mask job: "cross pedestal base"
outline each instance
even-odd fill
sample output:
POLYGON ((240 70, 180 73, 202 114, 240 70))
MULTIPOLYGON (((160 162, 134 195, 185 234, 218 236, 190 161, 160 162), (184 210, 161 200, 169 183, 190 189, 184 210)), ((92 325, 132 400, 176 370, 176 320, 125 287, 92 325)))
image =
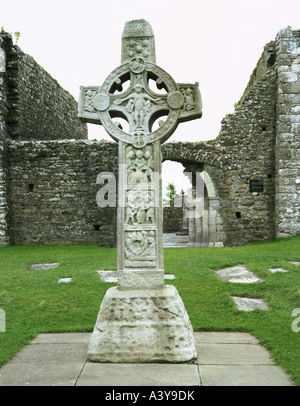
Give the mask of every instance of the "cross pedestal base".
POLYGON ((91 361, 100 362, 124 363, 163 362, 175 363, 184 362, 192 362, 196 360, 197 356, 193 331, 191 324, 183 303, 175 287, 171 285, 165 285, 161 290, 120 290, 116 287, 108 289, 102 302, 95 327, 89 343, 88 357, 91 361))

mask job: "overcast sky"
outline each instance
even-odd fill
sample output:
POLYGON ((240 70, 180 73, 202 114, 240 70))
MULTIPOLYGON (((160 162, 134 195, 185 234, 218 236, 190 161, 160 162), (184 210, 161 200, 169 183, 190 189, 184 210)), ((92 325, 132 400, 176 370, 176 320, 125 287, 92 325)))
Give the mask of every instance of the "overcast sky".
MULTIPOLYGON (((78 100, 80 85, 101 85, 113 69, 120 65, 121 49, 121 35, 126 21, 143 18, 150 22, 154 32, 156 44, 156 63, 170 74, 176 82, 187 83, 199 82, 203 103, 203 117, 199 120, 181 124, 169 141, 198 141, 212 139, 218 135, 223 117, 227 114, 233 112, 233 106, 240 98, 263 50, 264 45, 275 38, 278 31, 282 28, 290 26, 294 29, 300 29, 300 0, 129 0, 0 0, 0 25, 8 32, 20 31, 21 35, 18 45, 29 54, 67 90, 78 100)), ((101 126, 89 125, 89 138, 108 138, 101 126)))

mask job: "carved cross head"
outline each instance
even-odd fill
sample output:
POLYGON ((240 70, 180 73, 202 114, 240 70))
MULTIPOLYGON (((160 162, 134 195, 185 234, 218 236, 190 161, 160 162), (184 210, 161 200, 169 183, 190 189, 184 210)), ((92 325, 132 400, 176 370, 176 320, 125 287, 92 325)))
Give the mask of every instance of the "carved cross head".
POLYGON ((141 148, 160 139, 161 143, 167 140, 173 133, 180 122, 191 120, 202 117, 202 103, 198 84, 176 83, 172 77, 155 63, 155 49, 154 36, 150 24, 144 20, 134 20, 126 23, 122 37, 122 50, 121 65, 114 70, 107 78, 101 87, 95 86, 81 87, 79 102, 79 118, 84 122, 102 124, 109 135, 117 141, 122 141, 132 145, 137 148, 141 148), (123 129, 117 118, 127 121, 128 128, 123 129))

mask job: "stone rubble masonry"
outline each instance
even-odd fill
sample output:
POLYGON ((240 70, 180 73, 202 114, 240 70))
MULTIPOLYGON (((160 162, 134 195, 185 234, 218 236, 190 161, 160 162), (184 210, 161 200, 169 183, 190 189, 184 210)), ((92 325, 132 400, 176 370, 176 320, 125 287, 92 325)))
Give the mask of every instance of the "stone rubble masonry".
POLYGON ((7 194, 7 169, 5 164, 6 162, 6 152, 4 143, 0 139, 0 246, 9 244, 8 232, 7 213, 8 209, 7 194))
POLYGON ((222 121, 222 126, 218 139, 219 145, 222 150, 222 159, 223 163, 221 177, 219 182, 220 186, 219 195, 224 222, 225 236, 225 244, 230 245, 239 245, 251 241, 260 240, 274 237, 275 231, 274 217, 275 195, 274 185, 275 173, 274 155, 276 127, 276 93, 277 89, 274 50, 274 43, 269 43, 265 48, 261 57, 251 77, 248 85, 233 114, 227 115, 222 121), (254 180, 263 181, 263 191, 251 191, 249 183, 254 180))
POLYGON ((276 171, 276 194, 275 209, 276 233, 277 237, 294 235, 300 232, 300 30, 293 30, 289 27, 279 31, 276 38, 277 56, 277 74, 278 78, 277 95, 277 128, 275 153, 276 171))
POLYGON ((3 49, 3 39, 0 35, 0 49, 1 53, 0 58, 0 245, 6 245, 9 243, 8 230, 9 229, 8 224, 7 211, 8 213, 7 190, 8 167, 7 165, 6 142, 5 142, 8 136, 8 131, 5 119, 7 115, 7 87, 5 79, 5 73, 6 69, 5 66, 6 58, 5 53, 3 49))
POLYGON ((17 46, 13 45, 11 36, 5 32, 0 34, 1 40, 0 45, 6 56, 6 72, 4 72, 3 78, 6 83, 7 99, 7 113, 5 119, 9 134, 12 139, 25 140, 33 139, 42 140, 65 139, 87 139, 87 129, 86 125, 81 123, 77 116, 77 103, 73 97, 65 90, 30 56, 26 54, 17 46))
POLYGON ((42 68, 38 65, 32 57, 24 53, 19 47, 13 45, 11 34, 0 32, 0 39, 0 245, 9 244, 9 234, 11 237, 14 219, 9 209, 13 201, 13 196, 9 191, 10 187, 9 180, 9 168, 7 158, 8 144, 14 140, 35 140, 76 139, 87 139, 87 126, 81 123, 77 116, 77 101, 66 91, 42 68))
POLYGON ((118 152, 117 143, 109 142, 100 142, 89 140, 60 141, 11 141, 9 145, 10 184, 11 202, 10 212, 11 218, 10 237, 12 242, 18 244, 67 244, 78 243, 97 244, 103 246, 115 246, 116 234, 116 207, 99 208, 96 202, 97 191, 104 185, 96 184, 98 173, 110 171, 117 177, 118 169, 118 152))
MULTIPOLYGON (((96 184, 97 175, 103 171, 117 173, 117 143, 86 140, 86 127, 77 120, 77 102, 29 57, 13 44, 8 34, 0 34, 0 50, 5 50, 6 72, 0 69, 0 244, 15 243, 22 244, 93 243, 105 246, 116 245, 116 208, 99 208, 96 203, 96 195, 101 186, 96 184)), ((240 245, 247 242, 280 236, 295 235, 300 232, 300 31, 288 27, 279 31, 276 39, 266 45, 234 113, 227 115, 222 121, 221 131, 215 140, 204 142, 167 142, 162 147, 163 160, 181 161, 186 171, 204 171, 211 177, 206 189, 210 202, 207 210, 214 210, 214 216, 208 217, 213 224, 205 225, 214 229, 211 234, 216 236, 216 243, 222 242, 226 245, 240 245), (256 181, 263 189, 251 189, 252 181, 256 181)), ((170 228, 176 221, 178 212, 174 218, 168 213, 170 228)))
POLYGON ((163 208, 163 229, 164 233, 175 233, 179 231, 181 231, 183 223, 183 207, 177 207, 172 204, 168 206, 163 208))

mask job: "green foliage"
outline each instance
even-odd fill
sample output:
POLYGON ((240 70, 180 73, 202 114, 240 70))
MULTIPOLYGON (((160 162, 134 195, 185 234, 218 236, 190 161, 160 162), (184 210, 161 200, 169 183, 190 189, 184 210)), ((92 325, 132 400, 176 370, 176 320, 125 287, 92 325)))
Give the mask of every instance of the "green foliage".
POLYGON ((234 110, 235 110, 240 106, 240 102, 235 102, 234 105, 234 110))
MULTIPOLYGON (((19 31, 15 31, 17 32, 11 33, 10 34, 15 40, 15 41, 16 46, 21 37, 21 33, 19 31)), ((7 31, 4 28, 4 26, 1 26, 1 33, 5 33, 7 31)))
MULTIPOLYGON (((283 367, 294 381, 296 385, 300 385, 300 332, 293 332, 292 324, 296 317, 291 317, 294 309, 300 308, 300 266, 293 265, 289 261, 300 261, 300 237, 272 240, 262 243, 254 243, 241 247, 209 248, 169 248, 164 250, 165 272, 174 274, 177 278, 166 283, 175 285, 184 303, 195 331, 236 331, 247 332, 255 336, 264 347, 270 352, 275 363, 283 367), (214 271, 229 266, 243 264, 264 281, 259 283, 249 284, 224 282, 214 271), (250 312, 238 311, 231 296, 261 298, 269 305, 269 311, 257 310, 250 312), (285 268, 289 272, 272 274, 269 268, 285 268)), ((0 365, 7 363, 21 348, 32 340, 38 333, 63 332, 85 332, 93 330, 101 302, 106 290, 115 284, 103 283, 96 271, 102 269, 112 270, 117 268, 117 252, 115 248, 110 249, 87 245, 79 246, 16 246, 0 247, 0 308, 6 311, 6 333, 0 333, 0 365), (31 264, 60 262, 59 268, 37 271, 28 270, 31 264), (57 284, 58 278, 71 277, 73 282, 67 284, 57 284)))
POLYGON ((20 32, 16 31, 14 34, 15 39, 16 41, 16 45, 19 40, 20 40, 21 36, 20 32))
MULTIPOLYGON (((171 205, 174 204, 175 199, 180 197, 179 196, 179 195, 174 184, 173 183, 169 183, 166 188, 166 192, 164 198, 164 204, 168 205, 171 204, 171 205)), ((184 196, 184 190, 180 190, 180 195, 184 196)))

